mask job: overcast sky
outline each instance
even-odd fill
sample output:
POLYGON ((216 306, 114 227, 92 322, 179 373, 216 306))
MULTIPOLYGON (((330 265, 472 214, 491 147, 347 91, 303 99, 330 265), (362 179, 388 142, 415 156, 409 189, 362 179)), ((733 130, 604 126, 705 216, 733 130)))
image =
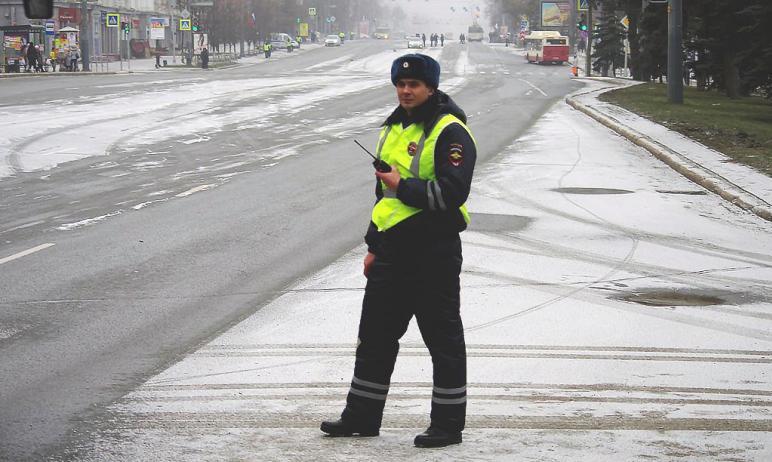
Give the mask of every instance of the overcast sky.
POLYGON ((429 33, 434 32, 452 32, 456 35, 465 31, 475 17, 473 13, 477 12, 476 7, 479 7, 479 22, 487 31, 488 27, 484 0, 385 0, 386 4, 400 5, 406 12, 410 22, 412 19, 412 30, 404 31, 408 33, 419 32, 429 33))

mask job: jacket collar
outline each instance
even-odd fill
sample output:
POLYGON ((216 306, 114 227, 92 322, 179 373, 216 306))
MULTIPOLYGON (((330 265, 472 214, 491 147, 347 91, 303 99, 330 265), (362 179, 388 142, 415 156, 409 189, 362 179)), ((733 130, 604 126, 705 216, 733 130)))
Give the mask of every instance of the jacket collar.
POLYGON ((437 89, 434 94, 423 104, 414 110, 412 115, 408 115, 404 108, 398 106, 386 120, 383 124, 385 126, 401 123, 404 128, 412 124, 423 124, 424 132, 428 135, 438 120, 444 115, 451 114, 457 117, 464 123, 466 123, 466 116, 462 109, 457 106, 450 96, 437 89))

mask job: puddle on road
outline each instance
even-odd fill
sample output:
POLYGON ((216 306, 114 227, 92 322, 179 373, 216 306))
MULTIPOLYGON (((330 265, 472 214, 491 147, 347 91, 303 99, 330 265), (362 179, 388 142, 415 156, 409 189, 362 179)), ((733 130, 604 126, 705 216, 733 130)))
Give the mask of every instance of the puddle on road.
POLYGON ((666 194, 689 195, 706 195, 707 193, 706 191, 700 190, 656 190, 656 192, 666 194))
POLYGON ((621 300, 649 306, 706 306, 726 304, 733 302, 728 302, 727 298, 736 298, 744 294, 721 292, 708 292, 690 289, 679 290, 677 289, 653 289, 649 290, 638 290, 632 293, 625 293, 612 297, 621 300))
POLYGON ((550 189, 553 191, 566 194, 602 195, 625 194, 631 194, 635 192, 633 191, 620 189, 598 188, 569 187, 564 187, 562 188, 558 188, 550 189))
POLYGON ((533 220, 532 218, 523 216, 497 214, 471 213, 471 223, 469 227, 469 231, 475 231, 485 233, 502 233, 519 231, 527 227, 533 220))

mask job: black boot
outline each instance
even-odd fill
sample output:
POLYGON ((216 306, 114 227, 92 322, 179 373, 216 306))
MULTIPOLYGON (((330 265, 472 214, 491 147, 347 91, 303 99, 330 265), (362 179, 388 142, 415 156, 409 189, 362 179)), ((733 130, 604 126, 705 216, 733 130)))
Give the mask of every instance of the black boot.
POLYGON ((436 427, 430 426, 426 431, 416 436, 414 442, 415 446, 425 448, 442 447, 454 444, 458 444, 462 442, 462 436, 461 432, 448 432, 436 427))
POLYGON ((379 428, 370 426, 354 424, 347 422, 342 419, 339 419, 335 421, 323 421, 320 427, 321 431, 331 436, 335 437, 342 436, 347 437, 355 435, 363 437, 373 437, 379 435, 379 428))

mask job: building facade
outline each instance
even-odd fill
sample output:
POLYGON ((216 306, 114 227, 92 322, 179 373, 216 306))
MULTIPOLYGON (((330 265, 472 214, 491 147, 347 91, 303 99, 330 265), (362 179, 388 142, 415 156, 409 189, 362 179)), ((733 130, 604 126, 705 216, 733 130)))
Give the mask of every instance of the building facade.
POLYGON ((180 33, 176 32, 179 13, 175 8, 175 0, 101 0, 87 2, 89 33, 90 37, 82 37, 81 2, 54 1, 54 16, 48 20, 31 20, 25 17, 22 0, 0 0, 0 26, 34 24, 47 25, 45 45, 47 51, 56 46, 80 46, 81 41, 90 40, 90 56, 98 58, 117 59, 119 52, 125 59, 131 48, 133 57, 149 57, 157 47, 171 55, 172 39, 180 33), (129 30, 128 35, 119 27, 107 27, 107 13, 119 13, 121 24, 128 24, 129 30), (157 26, 163 24, 163 40, 151 39, 151 18, 157 26), (62 30, 78 29, 78 32, 58 32, 62 30))

